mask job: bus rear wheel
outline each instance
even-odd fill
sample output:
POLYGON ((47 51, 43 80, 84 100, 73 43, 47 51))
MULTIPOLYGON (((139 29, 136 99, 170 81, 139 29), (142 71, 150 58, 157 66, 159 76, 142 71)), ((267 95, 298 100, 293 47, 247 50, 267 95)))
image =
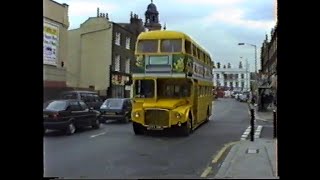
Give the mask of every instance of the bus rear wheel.
POLYGON ((210 111, 208 106, 207 115, 207 116, 205 120, 206 123, 209 122, 210 118, 210 111))
POLYGON ((144 134, 144 127, 141 125, 137 123, 133 122, 132 124, 133 126, 133 130, 135 134, 136 135, 140 135, 144 134))

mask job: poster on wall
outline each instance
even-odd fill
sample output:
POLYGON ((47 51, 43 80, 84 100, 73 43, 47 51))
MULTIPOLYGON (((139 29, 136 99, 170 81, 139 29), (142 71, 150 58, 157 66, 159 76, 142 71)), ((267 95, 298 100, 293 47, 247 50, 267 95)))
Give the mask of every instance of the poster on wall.
POLYGON ((43 47, 43 54, 44 64, 53 65, 57 65, 58 50, 59 38, 59 30, 58 25, 55 25, 51 23, 45 22, 44 21, 43 47))

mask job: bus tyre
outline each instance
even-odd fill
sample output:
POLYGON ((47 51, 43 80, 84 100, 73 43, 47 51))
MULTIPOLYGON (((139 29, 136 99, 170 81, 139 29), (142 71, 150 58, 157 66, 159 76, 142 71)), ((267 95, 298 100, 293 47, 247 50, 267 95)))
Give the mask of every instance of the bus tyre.
POLYGON ((189 118, 188 120, 185 124, 184 122, 180 128, 182 129, 180 129, 181 131, 181 135, 184 136, 189 136, 192 130, 191 120, 189 118))
POLYGON ((136 136, 137 135, 142 135, 144 133, 143 128, 140 124, 134 122, 132 123, 133 127, 133 130, 136 136))
POLYGON ((207 114, 205 122, 209 122, 210 118, 210 113, 209 108, 208 106, 207 114))

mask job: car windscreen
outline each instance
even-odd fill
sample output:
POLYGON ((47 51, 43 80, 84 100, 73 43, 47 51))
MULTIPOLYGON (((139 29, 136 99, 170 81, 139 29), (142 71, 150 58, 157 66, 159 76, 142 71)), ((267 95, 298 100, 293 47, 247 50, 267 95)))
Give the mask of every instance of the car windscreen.
POLYGON ((106 107, 106 108, 115 109, 121 109, 123 104, 123 100, 121 99, 109 99, 105 101, 104 104, 106 107))
POLYGON ((67 103, 66 101, 51 101, 53 102, 49 102, 45 108, 45 110, 59 111, 64 110, 66 109, 67 103))

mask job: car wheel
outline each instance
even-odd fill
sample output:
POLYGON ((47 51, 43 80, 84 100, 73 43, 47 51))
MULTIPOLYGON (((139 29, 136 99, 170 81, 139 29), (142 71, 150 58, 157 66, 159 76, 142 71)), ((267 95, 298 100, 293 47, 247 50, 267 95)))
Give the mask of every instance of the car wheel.
POLYGON ((127 115, 126 115, 123 120, 123 123, 128 123, 130 120, 129 116, 127 115))
POLYGON ((92 128, 95 129, 99 129, 100 127, 100 121, 97 117, 92 123, 92 128))
POLYGON ((71 122, 68 126, 66 132, 67 135, 71 135, 75 133, 76 132, 76 128, 73 122, 71 122))

